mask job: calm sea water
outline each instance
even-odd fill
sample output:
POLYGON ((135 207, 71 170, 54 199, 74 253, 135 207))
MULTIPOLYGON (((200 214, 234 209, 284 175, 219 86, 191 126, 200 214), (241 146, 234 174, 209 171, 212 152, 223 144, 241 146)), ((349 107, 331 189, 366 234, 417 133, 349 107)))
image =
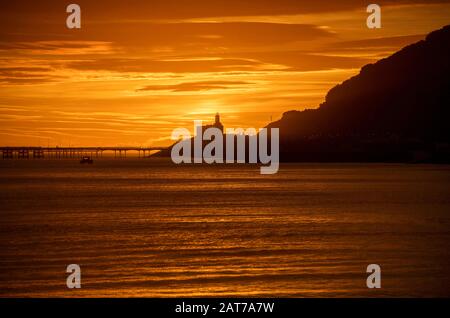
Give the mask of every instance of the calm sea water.
POLYGON ((165 296, 263 296, 267 297, 368 296, 450 296, 450 167, 433 165, 329 164, 284 164, 277 175, 261 176, 257 166, 175 166, 164 160, 111 160, 103 159, 91 166, 72 161, 26 160, 0 161, 0 296, 64 296, 73 297, 96 296, 165 296), (372 263, 380 264, 382 271, 382 289, 369 291, 366 286, 366 266, 372 263), (66 266, 73 263, 80 264, 82 272, 82 289, 69 291, 66 286, 66 266))

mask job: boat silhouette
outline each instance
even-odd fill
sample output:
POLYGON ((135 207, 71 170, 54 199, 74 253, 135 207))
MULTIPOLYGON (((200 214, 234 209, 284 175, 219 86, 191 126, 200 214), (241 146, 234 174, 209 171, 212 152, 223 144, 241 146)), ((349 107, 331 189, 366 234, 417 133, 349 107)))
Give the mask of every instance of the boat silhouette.
POLYGON ((80 161, 80 164, 93 164, 93 159, 89 158, 91 157, 86 156, 84 157, 82 157, 80 161))

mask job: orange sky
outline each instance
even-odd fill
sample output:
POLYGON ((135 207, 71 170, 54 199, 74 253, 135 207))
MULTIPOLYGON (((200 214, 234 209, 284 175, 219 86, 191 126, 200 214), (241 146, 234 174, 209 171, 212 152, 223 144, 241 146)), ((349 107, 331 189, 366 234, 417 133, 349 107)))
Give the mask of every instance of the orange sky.
POLYGON ((211 122, 216 111, 222 113, 222 121, 226 127, 263 127, 272 119, 278 119, 284 111, 317 107, 331 87, 357 73, 360 67, 386 56, 406 45, 422 39, 426 33, 450 23, 450 1, 372 1, 382 6, 382 28, 375 30, 366 28, 366 7, 371 1, 343 0, 339 1, 273 0, 228 0, 94 1, 18 1, 1 5, 0 19, 0 145, 122 146, 168 145, 172 129, 179 127, 192 128, 192 120, 201 119, 211 122), (82 30, 66 29, 66 6, 71 3, 80 4, 82 11, 82 30))

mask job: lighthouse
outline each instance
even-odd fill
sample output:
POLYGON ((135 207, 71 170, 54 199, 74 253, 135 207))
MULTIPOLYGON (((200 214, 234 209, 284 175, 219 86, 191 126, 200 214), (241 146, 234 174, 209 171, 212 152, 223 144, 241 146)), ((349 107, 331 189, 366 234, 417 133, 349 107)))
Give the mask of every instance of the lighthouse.
POLYGON ((218 113, 216 113, 215 118, 215 125, 217 125, 221 124, 220 121, 220 114, 218 113))
POLYGON ((223 134, 224 130, 224 127, 222 123, 220 121, 220 114, 218 113, 216 113, 215 118, 215 120, 213 124, 206 125, 202 126, 202 130, 204 131, 209 128, 215 128, 219 129, 223 134))
POLYGON ((220 121, 220 114, 218 113, 216 113, 215 117, 215 121, 213 125, 207 125, 203 127, 203 130, 205 130, 209 128, 217 128, 223 132, 224 128, 223 124, 220 121))

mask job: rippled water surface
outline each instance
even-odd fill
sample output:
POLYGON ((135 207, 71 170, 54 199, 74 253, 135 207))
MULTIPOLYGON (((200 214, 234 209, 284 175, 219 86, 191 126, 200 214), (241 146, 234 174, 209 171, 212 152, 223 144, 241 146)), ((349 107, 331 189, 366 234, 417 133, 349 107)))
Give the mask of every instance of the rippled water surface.
POLYGON ((194 166, 175 166, 165 160, 102 160, 84 166, 75 161, 28 160, 0 161, 0 296, 125 296, 243 296, 306 297, 329 296, 450 296, 450 167, 433 165, 332 164, 282 164, 278 175, 259 175, 259 167, 246 165, 194 166), (369 291, 366 286, 366 266, 373 262, 382 267, 382 289, 369 291), (66 266, 73 263, 80 264, 82 272, 82 289, 69 291, 66 286, 66 266))

